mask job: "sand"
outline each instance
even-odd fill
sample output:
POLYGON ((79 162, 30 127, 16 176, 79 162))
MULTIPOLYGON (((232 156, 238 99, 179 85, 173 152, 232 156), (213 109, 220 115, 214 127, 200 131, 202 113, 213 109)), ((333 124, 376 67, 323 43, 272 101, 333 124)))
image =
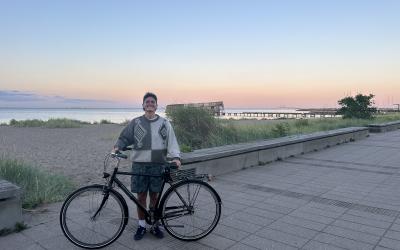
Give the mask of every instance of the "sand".
MULTIPOLYGON (((80 128, 59 128, 55 129, 47 128, 22 128, 7 126, 0 126, 0 155, 21 160, 25 162, 36 166, 48 172, 65 175, 80 186, 92 183, 102 183, 103 163, 105 155, 110 152, 120 132, 124 127, 120 125, 110 124, 101 124, 99 125, 86 125, 80 128)), ((128 170, 130 165, 129 161, 124 161, 121 166, 121 169, 128 170)))

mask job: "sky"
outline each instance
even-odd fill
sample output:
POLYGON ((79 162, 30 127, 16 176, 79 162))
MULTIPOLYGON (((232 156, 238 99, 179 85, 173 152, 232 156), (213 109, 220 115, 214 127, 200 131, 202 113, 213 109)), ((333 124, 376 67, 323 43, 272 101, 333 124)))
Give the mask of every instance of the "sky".
POLYGON ((400 104, 400 0, 294 1, 256 1, 252 0, 208 1, 73 1, 37 1, 2 0, 0 4, 0 107, 13 106, 26 106, 135 107, 140 106, 142 96, 149 90, 158 94, 160 104, 218 101, 223 101, 227 108, 326 107, 337 107, 337 101, 343 97, 360 93, 375 95, 375 105, 382 107, 393 107, 394 102, 400 104))

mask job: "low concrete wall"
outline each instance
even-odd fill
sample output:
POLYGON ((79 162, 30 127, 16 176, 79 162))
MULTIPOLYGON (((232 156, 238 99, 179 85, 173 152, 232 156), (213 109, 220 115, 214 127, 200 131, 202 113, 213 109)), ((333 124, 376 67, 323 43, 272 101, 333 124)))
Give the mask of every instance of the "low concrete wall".
POLYGON ((215 176, 254 166, 261 165, 284 158, 322 149, 346 142, 364 138, 369 135, 369 131, 367 127, 352 127, 322 132, 318 132, 306 135, 290 136, 275 139, 259 141, 250 143, 243 143, 197 150, 193 152, 182 154, 182 160, 185 168, 196 168, 197 173, 207 173, 215 176))
POLYGON ((391 122, 380 124, 372 124, 368 125, 369 131, 369 132, 374 133, 378 133, 391 131, 395 130, 400 129, 400 121, 393 121, 395 122, 391 122))
POLYGON ((22 222, 22 206, 20 196, 20 188, 13 184, 7 181, 0 179, 0 230, 5 229, 14 229, 16 222, 22 222))

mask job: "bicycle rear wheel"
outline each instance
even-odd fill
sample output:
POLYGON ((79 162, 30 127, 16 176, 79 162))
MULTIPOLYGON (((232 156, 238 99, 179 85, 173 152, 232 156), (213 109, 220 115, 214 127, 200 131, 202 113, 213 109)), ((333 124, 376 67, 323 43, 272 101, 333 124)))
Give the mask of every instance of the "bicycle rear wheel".
POLYGON ((169 188, 164 195, 160 204, 161 210, 161 221, 167 232, 177 239, 188 241, 192 241, 200 239, 211 233, 216 226, 220 218, 221 212, 221 199, 215 190, 208 184, 202 181, 196 180, 188 180, 177 183, 169 188))
POLYGON ((63 232, 68 239, 74 244, 80 247, 91 249, 101 248, 110 244, 116 240, 122 233, 126 225, 128 218, 128 212, 126 204, 120 194, 113 190, 109 190, 108 192, 104 192, 105 186, 99 185, 93 185, 78 189, 66 198, 60 212, 60 224, 63 232), (103 206, 100 211, 99 209, 103 201, 105 197, 103 206))

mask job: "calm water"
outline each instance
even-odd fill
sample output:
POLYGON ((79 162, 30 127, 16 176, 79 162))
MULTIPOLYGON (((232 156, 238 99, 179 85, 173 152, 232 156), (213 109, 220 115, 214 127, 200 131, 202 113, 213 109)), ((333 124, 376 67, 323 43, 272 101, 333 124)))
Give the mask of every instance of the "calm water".
MULTIPOLYGON (((26 108, 0 108, 0 123, 8 123, 12 119, 19 120, 34 119, 47 120, 50 118, 67 118, 90 122, 99 122, 104 119, 117 123, 120 123, 143 114, 143 110, 141 108, 113 109, 64 109, 26 108)), ((237 113, 253 111, 254 112, 269 112, 273 111, 288 112, 296 112, 292 109, 225 109, 225 113, 237 113)), ((165 109, 160 109, 156 112, 161 116, 165 117, 165 109)))

